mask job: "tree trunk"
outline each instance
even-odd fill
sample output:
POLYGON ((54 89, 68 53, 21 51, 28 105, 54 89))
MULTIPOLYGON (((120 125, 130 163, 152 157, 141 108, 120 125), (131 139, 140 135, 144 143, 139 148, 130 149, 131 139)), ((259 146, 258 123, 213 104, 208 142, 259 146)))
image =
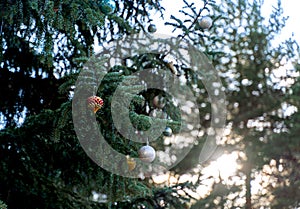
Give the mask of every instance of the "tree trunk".
POLYGON ((249 164, 245 167, 248 167, 245 169, 246 179, 246 202, 245 209, 252 209, 251 194, 251 166, 249 164))

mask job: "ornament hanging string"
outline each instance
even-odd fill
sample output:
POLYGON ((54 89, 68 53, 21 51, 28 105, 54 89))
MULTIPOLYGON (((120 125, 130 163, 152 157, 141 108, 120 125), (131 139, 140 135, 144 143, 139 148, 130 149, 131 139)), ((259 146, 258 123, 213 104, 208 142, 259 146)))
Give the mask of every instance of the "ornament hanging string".
POLYGON ((97 91, 97 87, 95 86, 94 85, 93 94, 91 95, 96 96, 97 91))
POLYGON ((2 15, 1 22, 0 33, 0 37, 2 37, 2 33, 3 25, 3 17, 2 15))

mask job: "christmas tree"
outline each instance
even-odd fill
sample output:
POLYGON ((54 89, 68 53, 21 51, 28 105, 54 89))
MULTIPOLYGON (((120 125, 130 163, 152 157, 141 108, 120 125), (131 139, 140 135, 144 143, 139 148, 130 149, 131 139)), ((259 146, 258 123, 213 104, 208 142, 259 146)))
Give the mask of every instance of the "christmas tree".
POLYGON ((298 159, 297 123, 299 114, 295 112, 289 120, 280 116, 284 104, 297 107, 299 101, 296 80, 298 69, 293 69, 292 84, 280 87, 279 82, 288 78, 272 79, 282 60, 294 58, 294 43, 291 39, 276 48, 271 45, 272 39, 279 33, 285 22, 280 5, 273 12, 266 26, 263 21, 260 2, 222 2, 225 7, 220 7, 212 0, 202 0, 200 5, 183 0, 184 6, 180 11, 183 16, 171 16, 171 20, 165 24, 179 36, 173 36, 155 33, 157 29, 151 14, 155 11, 164 16, 164 9, 158 0, 140 0, 118 1, 107 0, 91 1, 8 1, 1 1, 1 69, 0 73, 2 122, 0 154, 0 201, 0 207, 17 208, 215 208, 233 208, 238 207, 253 208, 279 206, 290 207, 300 203, 291 195, 285 199, 286 191, 297 191, 299 184, 297 168, 279 172, 279 165, 297 165, 298 159), (297 184, 287 187, 271 179, 269 183, 275 183, 276 189, 265 186, 265 194, 251 192, 251 182, 275 161, 278 168, 270 176, 281 179, 288 175, 297 184), (221 173, 206 175, 205 170, 222 154, 231 152, 238 156, 239 169, 225 180, 221 173), (278 197, 277 203, 267 198, 265 206, 258 200, 266 194, 278 197), (290 137, 290 145, 281 153, 283 138, 290 137), (294 90, 286 92, 290 86, 294 90))

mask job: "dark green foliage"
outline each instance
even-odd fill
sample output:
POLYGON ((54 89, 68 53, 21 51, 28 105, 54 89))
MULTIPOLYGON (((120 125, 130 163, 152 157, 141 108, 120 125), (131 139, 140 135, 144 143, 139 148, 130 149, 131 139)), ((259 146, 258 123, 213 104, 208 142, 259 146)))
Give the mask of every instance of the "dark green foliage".
POLYGON ((36 0, 32 1, 26 1, 14 0, 12 1, 1 1, 0 5, 1 11, 1 55, 0 59, 1 67, 1 89, 7 94, 1 94, 0 112, 5 116, 7 125, 16 125, 15 116, 19 118, 21 113, 26 106, 26 114, 32 114, 40 112, 43 108, 58 108, 62 102, 66 101, 68 95, 62 95, 58 94, 58 88, 63 82, 62 78, 73 73, 78 72, 78 66, 82 63, 79 58, 91 56, 93 50, 94 38, 98 38, 99 43, 116 38, 123 34, 143 29, 146 19, 149 19, 150 8, 157 10, 162 10, 157 1, 142 2, 138 4, 134 1, 117 2, 116 8, 116 12, 107 16, 100 11, 99 5, 103 5, 105 1, 40 1, 36 0))
POLYGON ((0 208, 3 209, 7 209, 7 205, 4 203, 2 203, 4 202, 0 200, 0 208))
MULTIPOLYGON (((92 45, 97 37, 100 43, 133 31, 142 30, 149 15, 150 9, 160 10, 162 9, 157 1, 138 2, 134 1, 116 2, 116 13, 107 15, 100 12, 100 6, 105 2, 97 1, 1 1, 1 69, 0 73, 1 85, 1 112, 4 118, 2 125, 6 126, 0 133, 1 144, 0 151, 1 166, 0 175, 0 198, 12 208, 108 208, 116 201, 125 201, 124 209, 132 197, 139 198, 152 194, 150 187, 141 183, 137 180, 125 179, 110 174, 99 167, 87 157, 83 151, 73 130, 70 95, 81 66, 92 53, 92 45), (110 204, 92 201, 92 192, 105 193, 110 204), (19 127, 18 118, 25 118, 25 122, 19 127), (21 115, 23 110, 26 116, 21 115)), ((109 94, 123 77, 118 73, 107 75, 109 85, 103 91, 109 94)))

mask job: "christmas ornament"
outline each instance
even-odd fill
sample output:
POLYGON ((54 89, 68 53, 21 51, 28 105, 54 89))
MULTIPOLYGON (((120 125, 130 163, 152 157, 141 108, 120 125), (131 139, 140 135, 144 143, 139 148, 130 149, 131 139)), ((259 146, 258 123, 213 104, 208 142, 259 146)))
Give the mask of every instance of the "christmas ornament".
POLYGON ((148 27, 148 32, 153 33, 154 33, 158 30, 157 29, 155 24, 150 24, 148 27))
POLYGON ((138 150, 139 158, 144 162, 150 163, 154 161, 156 154, 154 148, 148 145, 141 147, 139 151, 138 150))
POLYGON ((172 135, 172 129, 170 127, 166 127, 164 131, 163 130, 163 135, 165 136, 169 136, 168 137, 172 135))
POLYGON ((162 109, 166 104, 166 101, 164 97, 160 95, 158 95, 154 97, 153 100, 153 105, 154 107, 162 109))
POLYGON ((128 167, 128 170, 131 171, 135 169, 136 165, 136 161, 132 158, 128 156, 126 156, 127 163, 128 167))
POLYGON ((100 11, 101 9, 102 13, 107 14, 105 15, 111 14, 115 11, 116 7, 116 3, 112 0, 107 0, 103 2, 102 2, 100 6, 100 11))
POLYGON ((95 113, 100 109, 102 108, 104 102, 103 101, 100 97, 96 96, 92 96, 87 99, 88 107, 93 110, 94 114, 95 113))
POLYGON ((201 18, 199 22, 199 25, 201 29, 209 29, 212 25, 212 20, 209 16, 205 16, 201 18))
POLYGON ((178 75, 177 72, 177 71, 174 66, 173 62, 171 61, 172 62, 168 62, 166 65, 170 70, 173 74, 178 75))

